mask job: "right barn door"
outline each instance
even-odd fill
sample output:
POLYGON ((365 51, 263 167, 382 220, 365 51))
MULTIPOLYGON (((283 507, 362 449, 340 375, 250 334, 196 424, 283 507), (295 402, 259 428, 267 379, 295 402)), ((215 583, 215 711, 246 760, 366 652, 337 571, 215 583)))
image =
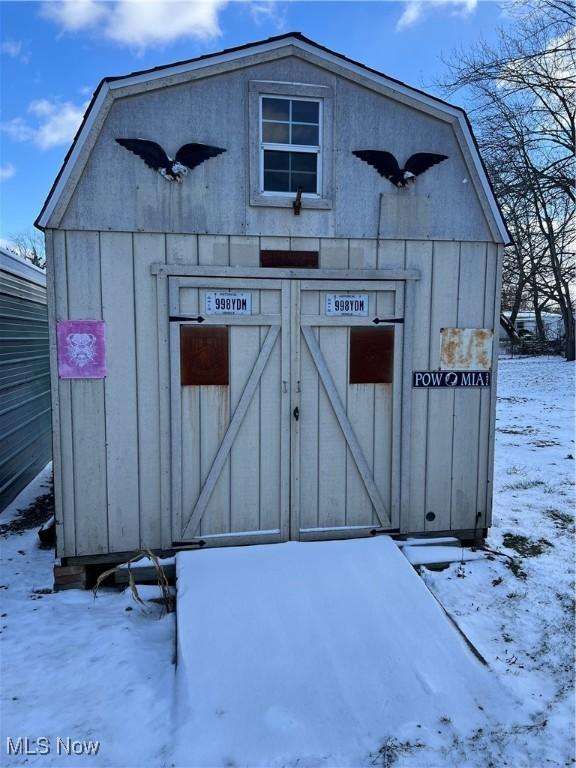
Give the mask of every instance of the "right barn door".
POLYGON ((393 530, 399 527, 400 432, 403 331, 403 282, 325 281, 297 281, 292 287, 292 329, 293 384, 291 502, 291 537, 296 540, 356 536, 375 530, 393 530))

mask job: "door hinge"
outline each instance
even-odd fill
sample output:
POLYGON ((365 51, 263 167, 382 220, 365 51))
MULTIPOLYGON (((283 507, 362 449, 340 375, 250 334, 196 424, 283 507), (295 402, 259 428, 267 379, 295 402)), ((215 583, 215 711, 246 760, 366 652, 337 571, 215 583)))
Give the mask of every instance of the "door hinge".
POLYGON ((194 317, 186 316, 170 316, 169 318, 170 322, 196 322, 201 323, 205 321, 205 318, 201 316, 194 317))
POLYGON ((293 411, 293 415, 295 420, 298 421, 299 419, 299 410, 298 406, 296 406, 293 411))

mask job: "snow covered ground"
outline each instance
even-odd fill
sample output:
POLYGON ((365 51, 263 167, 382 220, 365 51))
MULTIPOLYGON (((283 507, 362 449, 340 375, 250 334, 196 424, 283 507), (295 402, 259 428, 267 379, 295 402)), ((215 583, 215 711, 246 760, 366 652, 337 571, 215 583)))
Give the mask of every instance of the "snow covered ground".
MULTIPOLYGON (((460 711, 445 712, 435 732, 413 726, 396 730, 383 723, 381 745, 362 758, 355 743, 339 757, 339 765, 362 766, 428 768, 510 766, 514 768, 574 765, 574 455, 574 366, 556 358, 502 360, 500 365, 494 520, 487 545, 496 552, 491 559, 456 565, 440 573, 423 570, 423 579, 488 662, 497 682, 517 704, 513 724, 489 712, 484 723, 475 722, 465 731, 460 711)), ((177 733, 176 723, 182 727, 174 664, 175 621, 155 604, 137 605, 129 596, 104 589, 94 601, 90 592, 51 593, 53 552, 37 548, 36 529, 5 534, 0 540, 0 648, 2 668, 2 703, 0 729, 0 765, 109 766, 115 768, 171 768, 190 764, 173 749, 179 738, 192 739, 191 731, 177 733), (15 745, 19 736, 28 738, 28 755, 7 755, 7 736, 15 745), (101 742, 97 755, 76 754, 84 748, 66 740, 101 742)), ((47 470, 0 516, 0 525, 18 517, 16 511, 46 491, 47 470)), ((227 766, 250 766, 239 733, 238 747, 229 752, 227 766)), ((315 765, 330 766, 330 759, 319 756, 315 765)), ((246 700, 257 694, 247 685, 246 700)), ((296 766, 297 759, 284 764, 296 766)))

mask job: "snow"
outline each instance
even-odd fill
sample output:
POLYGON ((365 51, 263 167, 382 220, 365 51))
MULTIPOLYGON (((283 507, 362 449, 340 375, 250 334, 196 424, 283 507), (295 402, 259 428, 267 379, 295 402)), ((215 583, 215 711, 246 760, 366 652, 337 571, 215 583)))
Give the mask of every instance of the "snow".
POLYGON ((485 554, 480 551, 471 551, 465 548, 453 546, 436 546, 432 545, 427 547, 421 546, 406 546, 401 549, 404 555, 412 565, 438 564, 467 562, 484 558, 485 554))
MULTIPOLYGON (((202 656, 186 659, 175 674, 174 657, 176 638, 174 616, 148 600, 158 594, 154 587, 141 588, 146 609, 131 600, 129 591, 102 590, 95 601, 91 592, 51 592, 53 551, 38 549, 35 529, 0 538, 0 645, 2 669, 1 765, 109 766, 115 768, 185 768, 204 755, 214 757, 213 765, 248 766, 270 757, 269 765, 378 766, 405 768, 486 768, 490 765, 532 768, 571 765, 574 757, 574 395, 574 366, 556 358, 504 360, 500 362, 494 516, 487 547, 497 553, 471 563, 458 563, 439 573, 420 569, 419 609, 428 612, 419 637, 402 634, 413 613, 409 602, 390 595, 384 577, 388 565, 376 562, 381 540, 277 545, 287 552, 326 546, 326 561, 353 545, 344 559, 345 585, 336 593, 326 581, 324 556, 311 591, 308 578, 315 563, 306 560, 286 577, 283 592, 277 592, 282 567, 262 575, 258 588, 268 596, 268 610, 258 613, 249 594, 235 603, 232 570, 221 573, 220 594, 227 595, 226 611, 210 605, 203 583, 186 586, 205 614, 186 616, 186 631, 202 656), (6 736, 51 737, 49 756, 6 755, 6 736), (490 666, 483 668, 422 596, 425 584, 490 666), (100 741, 99 754, 73 758, 56 752, 55 737, 100 741), (361 569, 353 568, 353 546, 373 546, 361 569), (265 647, 246 647, 246 629, 266 641, 265 647), (403 653, 425 640, 411 668, 403 653), (355 633, 356 622, 371 623, 372 635, 355 633), (290 622, 282 618, 280 597, 291 608, 290 622), (366 596, 360 606, 349 600, 354 589, 366 596), (313 733, 308 717, 324 713, 313 733), (483 711, 473 705, 474 698, 490 703, 483 711), (454 663, 444 652, 447 641, 454 650, 454 663), (193 680, 188 691, 181 684, 188 672, 193 680), (229 708, 217 703, 226 694, 229 708)), ((244 552, 272 553, 274 545, 190 553, 199 569, 229 553, 237 568, 244 552)), ((45 490, 46 469, 0 517, 3 524, 45 490)))
POLYGON ((392 540, 387 537, 341 541, 296 543, 210 550, 177 555, 178 595, 178 718, 180 746, 176 763, 203 766, 225 766, 238 755, 249 766, 359 766, 368 754, 377 752, 386 737, 437 741, 442 718, 450 717, 455 728, 464 733, 503 721, 511 724, 517 703, 502 688, 495 676, 479 663, 392 540))
POLYGON ((397 540, 396 543, 401 548, 408 546, 424 546, 443 545, 460 546, 460 540, 455 537, 439 537, 435 538, 408 538, 404 540, 397 540))

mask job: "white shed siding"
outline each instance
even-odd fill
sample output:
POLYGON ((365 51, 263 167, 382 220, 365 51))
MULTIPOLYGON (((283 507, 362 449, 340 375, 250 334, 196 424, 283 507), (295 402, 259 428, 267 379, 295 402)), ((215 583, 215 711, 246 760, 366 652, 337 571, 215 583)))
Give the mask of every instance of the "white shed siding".
POLYGON ((244 67, 210 77, 116 99, 111 108, 59 226, 65 229, 81 229, 159 232, 260 235, 276 232, 295 237, 375 238, 378 234, 387 238, 492 241, 499 237, 492 231, 486 201, 478 197, 476 178, 452 119, 435 111, 425 112, 386 96, 373 87, 339 76, 322 66, 295 56, 254 65, 248 58, 244 67), (255 80, 313 84, 329 88, 334 100, 333 135, 325 159, 333 180, 330 210, 312 209, 305 201, 303 215, 295 218, 287 207, 247 205, 250 194, 250 150, 258 141, 257 123, 249 108, 249 84, 255 80), (114 141, 116 137, 137 137, 159 141, 171 157, 181 145, 194 140, 224 147, 226 152, 195 169, 182 184, 171 184, 114 141), (352 149, 388 149, 403 164, 411 154, 421 151, 442 152, 450 158, 419 178, 414 188, 398 190, 352 154, 352 149))
MULTIPOLYGON (((104 380, 55 380, 55 425, 61 453, 55 456, 57 510, 64 535, 59 537, 59 556, 129 551, 141 546, 164 547, 171 545, 171 477, 169 435, 160 432, 161 411, 170 412, 169 360, 158 338, 157 289, 166 290, 167 280, 151 275, 150 266, 157 263, 248 267, 257 265, 260 248, 319 249, 321 266, 344 270, 351 268, 415 268, 421 273, 406 295, 406 333, 412 325, 413 333, 404 348, 413 352, 404 362, 405 370, 438 368, 440 328, 445 326, 493 328, 499 314, 494 304, 498 273, 498 247, 490 244, 418 241, 221 236, 68 231, 49 233, 48 242, 56 319, 106 319, 108 375, 104 380)), ((489 491, 495 388, 489 390, 451 391, 410 390, 403 407, 411 422, 403 427, 403 440, 410 436, 410 460, 404 470, 410 484, 402 489, 401 531, 472 530, 477 513, 479 529, 489 523, 489 491), (437 515, 432 523, 424 520, 430 510, 437 515)), ((346 456, 329 458, 329 448, 320 451, 323 460, 342 461, 342 475, 351 490, 357 480, 353 470, 347 471, 346 456)), ((262 403, 250 410, 245 430, 265 416, 262 403)), ((184 398, 184 417, 198 407, 192 389, 184 398)), ((352 418, 364 419, 363 403, 349 402, 352 418)), ((196 448, 192 436, 181 447, 191 462, 196 448)), ((243 457, 231 455, 232 473, 243 473, 243 457)), ((398 419, 389 402, 382 410, 398 419)), ((222 499, 222 514, 228 515, 228 500, 222 499)), ((184 493, 193 498, 195 488, 184 486, 184 493)), ((56 365, 56 348, 52 345, 52 363, 56 365)))

